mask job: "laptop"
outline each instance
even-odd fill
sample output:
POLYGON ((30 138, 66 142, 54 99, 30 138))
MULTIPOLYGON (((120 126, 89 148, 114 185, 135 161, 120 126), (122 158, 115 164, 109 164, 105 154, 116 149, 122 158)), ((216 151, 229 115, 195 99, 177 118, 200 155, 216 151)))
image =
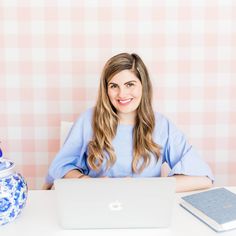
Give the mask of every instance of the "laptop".
POLYGON ((56 204, 59 223, 64 229, 100 229, 123 228, 161 228, 170 226, 172 217, 175 198, 175 182, 174 178, 163 177, 161 178, 98 178, 76 179, 61 179, 55 180, 56 204))

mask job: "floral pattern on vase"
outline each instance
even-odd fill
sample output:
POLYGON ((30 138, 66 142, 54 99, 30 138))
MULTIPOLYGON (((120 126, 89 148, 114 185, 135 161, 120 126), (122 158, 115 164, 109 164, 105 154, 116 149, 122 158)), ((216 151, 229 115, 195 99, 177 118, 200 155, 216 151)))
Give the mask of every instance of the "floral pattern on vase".
POLYGON ((0 226, 8 223, 16 219, 20 214, 26 203, 28 191, 27 183, 24 179, 21 174, 15 172, 14 169, 14 163, 6 159, 0 158, 0 226))

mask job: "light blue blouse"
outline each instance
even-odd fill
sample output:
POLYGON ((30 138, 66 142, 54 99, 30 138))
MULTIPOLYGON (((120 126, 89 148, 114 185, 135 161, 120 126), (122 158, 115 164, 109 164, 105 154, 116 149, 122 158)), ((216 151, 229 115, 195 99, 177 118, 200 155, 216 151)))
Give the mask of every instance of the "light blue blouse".
POLYGON ((69 171, 73 169, 78 169, 83 173, 92 177, 106 176, 111 177, 124 177, 128 176, 139 177, 159 177, 161 173, 161 165, 166 161, 171 169, 169 176, 176 174, 179 174, 195 176, 208 176, 213 181, 214 179, 211 170, 207 164, 198 154, 194 148, 187 142, 185 137, 182 132, 177 129, 174 124, 169 121, 166 117, 159 113, 155 113, 156 124, 153 134, 153 140, 162 147, 162 154, 158 161, 152 156, 149 166, 145 168, 141 174, 133 174, 131 164, 132 164, 133 142, 132 137, 133 125, 118 125, 116 135, 112 143, 116 156, 116 162, 111 168, 105 171, 105 161, 102 170, 97 173, 89 168, 86 161, 87 159, 88 151, 87 146, 92 137, 92 119, 93 109, 91 108, 82 114, 74 124, 64 144, 50 165, 49 172, 46 181, 51 184, 56 179, 61 178, 69 171))

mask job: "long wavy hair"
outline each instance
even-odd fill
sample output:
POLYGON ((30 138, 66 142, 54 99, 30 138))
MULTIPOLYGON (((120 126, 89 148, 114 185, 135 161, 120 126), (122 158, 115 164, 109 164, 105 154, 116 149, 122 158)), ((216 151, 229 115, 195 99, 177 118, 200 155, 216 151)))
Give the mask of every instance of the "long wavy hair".
POLYGON ((106 160, 106 168, 108 169, 115 163, 116 159, 114 148, 112 146, 112 141, 116 134, 119 118, 116 110, 109 100, 108 93, 108 84, 114 75, 124 70, 131 70, 141 82, 142 86, 142 96, 141 101, 137 109, 136 122, 133 131, 133 150, 132 171, 135 173, 140 173, 149 165, 151 157, 151 152, 156 158, 157 161, 160 156, 160 151, 161 147, 153 141, 152 135, 155 125, 155 118, 152 106, 152 86, 147 69, 140 57, 136 54, 121 53, 110 58, 105 65, 101 74, 100 85, 96 104, 93 115, 92 123, 93 133, 93 137, 88 146, 88 157, 87 162, 90 168, 96 171, 100 170, 104 161, 106 160))

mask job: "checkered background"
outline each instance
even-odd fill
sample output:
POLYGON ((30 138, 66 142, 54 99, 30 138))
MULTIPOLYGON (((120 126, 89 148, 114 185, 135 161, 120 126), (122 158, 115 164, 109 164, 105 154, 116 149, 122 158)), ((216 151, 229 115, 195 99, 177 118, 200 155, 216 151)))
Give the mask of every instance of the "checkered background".
POLYGON ((49 165, 59 148, 59 128, 61 120, 74 121, 80 113, 95 103, 100 74, 103 66, 107 59, 120 52, 138 53, 143 59, 149 70, 154 88, 154 108, 168 117, 182 130, 212 168, 216 178, 215 185, 236 185, 236 26, 236 0, 141 0, 137 1, 113 0, 19 0, 0 0, 0 140, 5 157, 14 161, 18 171, 24 175, 31 189, 41 188, 49 165))

